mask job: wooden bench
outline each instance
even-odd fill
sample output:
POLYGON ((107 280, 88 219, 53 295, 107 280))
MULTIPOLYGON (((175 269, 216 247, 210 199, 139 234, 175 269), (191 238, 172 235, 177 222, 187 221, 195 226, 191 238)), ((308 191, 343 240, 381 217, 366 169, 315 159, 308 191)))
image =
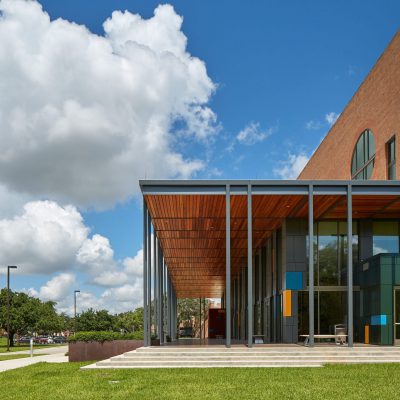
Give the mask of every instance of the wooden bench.
MULTIPOLYGON (((347 334, 315 334, 314 337, 314 339, 335 339, 335 342, 338 344, 342 345, 346 343, 347 334)), ((309 335, 300 335, 300 337, 304 337, 305 339, 304 344, 305 346, 308 345, 309 341, 309 335)))

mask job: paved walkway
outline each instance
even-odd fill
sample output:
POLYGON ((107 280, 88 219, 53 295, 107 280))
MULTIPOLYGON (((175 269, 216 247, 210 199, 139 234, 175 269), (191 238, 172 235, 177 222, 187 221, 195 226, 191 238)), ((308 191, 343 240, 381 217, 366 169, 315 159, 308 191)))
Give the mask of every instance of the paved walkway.
POLYGON ((33 364, 40 362, 59 363, 64 362, 68 362, 68 357, 64 355, 68 350, 68 346, 56 346, 58 347, 41 348, 33 351, 35 355, 42 354, 44 355, 10 360, 1 361, 1 354, 29 354, 29 351, 23 351, 7 353, 0 353, 0 372, 27 366, 33 364))

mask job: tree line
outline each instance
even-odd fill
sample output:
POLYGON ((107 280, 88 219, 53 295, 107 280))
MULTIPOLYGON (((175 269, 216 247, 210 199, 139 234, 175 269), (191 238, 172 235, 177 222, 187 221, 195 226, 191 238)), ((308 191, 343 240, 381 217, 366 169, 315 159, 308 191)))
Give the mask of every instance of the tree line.
MULTIPOLYGON (((136 310, 117 314, 112 314, 106 310, 95 310, 91 308, 78 314, 76 318, 71 317, 64 313, 58 313, 56 309, 56 302, 50 301, 42 301, 23 292, 14 292, 10 290, 10 345, 13 346, 15 335, 38 335, 79 331, 106 331, 125 332, 129 333, 143 330, 143 308, 137 308, 136 310)), ((7 331, 7 289, 0 290, 0 329, 7 331)))

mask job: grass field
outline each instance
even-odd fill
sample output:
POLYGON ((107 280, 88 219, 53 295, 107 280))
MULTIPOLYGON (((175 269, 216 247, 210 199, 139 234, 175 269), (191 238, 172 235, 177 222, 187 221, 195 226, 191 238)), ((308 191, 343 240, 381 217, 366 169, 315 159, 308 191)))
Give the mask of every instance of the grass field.
POLYGON ((101 399, 172 399, 176 400, 215 399, 321 399, 325 400, 334 399, 395 399, 400 391, 400 364, 368 365, 347 366, 343 365, 328 366, 321 368, 277 368, 263 369, 259 368, 201 369, 95 370, 83 371, 79 369, 82 363, 56 364, 40 363, 27 367, 0 373, 1 399, 47 400, 76 399, 94 400, 101 399))
MULTIPOLYGON (((10 352, 21 351, 30 349, 29 345, 22 344, 20 345, 16 344, 12 347, 10 347, 10 352)), ((0 341, 0 353, 8 352, 7 351, 7 338, 1 336, 0 341)), ((47 348, 53 346, 57 346, 56 344, 50 345, 42 345, 34 344, 34 349, 43 348, 47 348)))

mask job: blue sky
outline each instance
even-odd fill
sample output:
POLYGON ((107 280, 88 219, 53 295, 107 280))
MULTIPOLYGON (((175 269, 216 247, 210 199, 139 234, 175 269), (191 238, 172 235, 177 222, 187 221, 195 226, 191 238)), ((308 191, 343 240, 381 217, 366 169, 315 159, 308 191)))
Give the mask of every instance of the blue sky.
MULTIPOLYGON (((183 17, 182 31, 187 38, 187 52, 205 63, 208 76, 215 86, 205 103, 216 115, 212 134, 205 140, 195 140, 192 135, 169 144, 186 159, 200 159, 204 165, 191 176, 198 178, 270 178, 275 179, 294 177, 306 160, 316 148, 336 117, 343 109, 368 73, 399 27, 400 3, 396 1, 301 1, 204 1, 170 1, 176 13, 183 17)), ((141 247, 141 202, 135 196, 129 200, 117 201, 104 207, 81 206, 68 199, 67 203, 77 206, 91 232, 108 238, 117 260, 135 256, 141 247)), ((52 20, 60 18, 86 26, 93 33, 104 36, 103 23, 114 10, 127 10, 146 19, 150 19, 159 3, 155 1, 126 1, 106 0, 88 1, 72 0, 66 1, 42 0, 41 4, 52 20)), ((27 275, 22 273, 13 279, 16 289, 34 288, 37 292, 52 276, 41 273, 27 275)), ((105 289, 89 282, 84 273, 78 270, 73 284, 99 297, 105 289)), ((45 191, 29 192, 28 200, 34 200, 31 193, 38 193, 38 199, 54 199, 45 191)), ((175 122, 170 129, 180 129, 179 122, 175 122)), ((54 200, 67 204, 56 195, 54 200)), ((152 171, 151 177, 157 177, 157 172, 152 171)), ((143 170, 137 176, 144 177, 143 170)))

